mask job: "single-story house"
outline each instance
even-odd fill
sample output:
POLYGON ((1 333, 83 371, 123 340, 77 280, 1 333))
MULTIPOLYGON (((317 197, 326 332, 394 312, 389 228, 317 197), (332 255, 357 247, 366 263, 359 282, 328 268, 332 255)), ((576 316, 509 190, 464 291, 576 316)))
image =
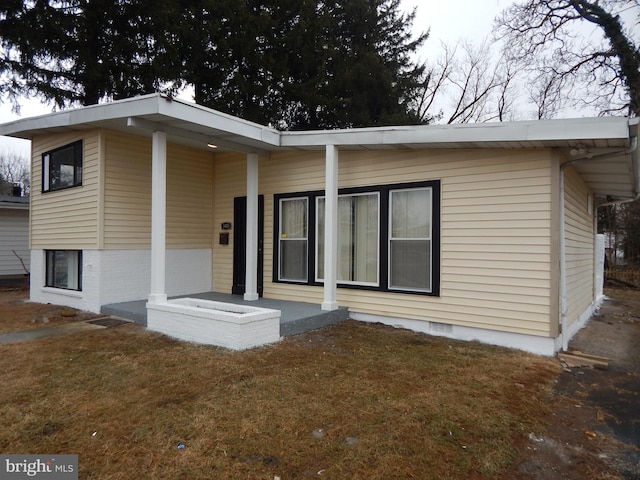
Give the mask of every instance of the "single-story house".
POLYGON ((168 302, 167 297, 207 291, 233 293, 247 300, 266 298, 312 302, 328 311, 347 306, 351 319, 384 323, 428 333, 501 345, 548 355, 558 352, 594 312, 602 297, 603 244, 596 236, 597 207, 605 202, 631 201, 640 194, 640 173, 637 148, 638 118, 593 118, 456 125, 399 126, 325 131, 280 131, 160 94, 154 94, 4 123, 0 134, 32 140, 31 231, 31 299, 98 312, 103 304, 146 299, 149 311, 168 302))
POLYGON ((28 273, 30 261, 29 238, 29 198, 16 195, 0 195, 0 283, 9 283, 22 282, 28 273))

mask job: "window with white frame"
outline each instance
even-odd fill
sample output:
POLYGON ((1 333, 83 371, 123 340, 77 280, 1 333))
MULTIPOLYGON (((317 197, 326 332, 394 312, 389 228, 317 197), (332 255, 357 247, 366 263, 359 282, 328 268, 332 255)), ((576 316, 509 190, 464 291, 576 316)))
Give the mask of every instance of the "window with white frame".
POLYGON ((423 292, 429 292, 431 288, 431 254, 432 194, 432 188, 420 188, 416 189, 391 190, 389 201, 389 288, 395 290, 413 290, 423 292))
MULTIPOLYGON (((440 255, 440 181, 425 181, 403 184, 341 189, 338 196, 337 283, 342 287, 434 295, 439 295, 440 255)), ((321 285, 324 279, 325 229, 325 197, 322 191, 275 195, 275 221, 279 226, 274 247, 274 281, 321 285)))
POLYGON ((296 281, 308 281, 308 198, 288 198, 280 200, 279 209, 279 260, 278 276, 279 280, 296 281))
POLYGON ((45 252, 46 260, 46 279, 45 286, 78 291, 82 290, 82 251, 78 250, 48 250, 45 252))
POLYGON ((42 155, 42 191, 45 192, 59 190, 76 186, 80 186, 82 182, 82 140, 47 152, 42 155))

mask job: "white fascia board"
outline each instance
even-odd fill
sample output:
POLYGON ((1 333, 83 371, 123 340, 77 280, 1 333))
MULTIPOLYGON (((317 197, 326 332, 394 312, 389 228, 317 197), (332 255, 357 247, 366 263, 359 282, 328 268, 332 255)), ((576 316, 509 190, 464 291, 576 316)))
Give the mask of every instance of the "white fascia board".
POLYGON ((59 112, 36 117, 32 117, 13 121, 6 123, 0 125, 0 135, 26 139, 31 139, 33 135, 32 132, 42 129, 54 128, 68 125, 68 113, 64 112, 59 112))
POLYGON ((627 118, 617 117, 572 119, 534 121, 445 125, 427 125, 369 128, 345 130, 333 130, 294 132, 282 132, 281 137, 281 147, 309 147, 333 144, 338 146, 365 145, 456 144, 469 144, 505 142, 573 141, 601 139, 625 141, 629 139, 629 126, 627 118))
POLYGON ((460 147, 494 143, 563 142, 567 144, 600 139, 628 145, 631 126, 629 119, 621 117, 545 120, 470 124, 399 126, 317 131, 283 132, 188 102, 176 99, 170 99, 158 93, 14 121, 0 125, 0 134, 24 138, 29 138, 48 129, 99 126, 103 122, 113 121, 133 117, 154 116, 153 120, 166 125, 168 131, 174 126, 187 130, 189 124, 226 133, 231 137, 236 137, 241 144, 244 139, 263 144, 265 149, 279 148, 322 148, 329 144, 340 146, 386 146, 455 144, 460 147))
POLYGON ((159 112, 159 103, 162 97, 156 93, 149 95, 116 101, 109 103, 94 105, 68 111, 70 125, 75 125, 89 123, 98 123, 102 121, 116 120, 130 116, 137 112, 142 115, 155 114, 159 112))
POLYGON ((277 130, 247 121, 198 105, 174 99, 170 99, 160 94, 151 94, 143 96, 38 116, 14 121, 0 125, 0 135, 14 136, 22 138, 32 138, 35 134, 49 129, 64 128, 99 126, 103 122, 122 120, 124 125, 127 118, 153 116, 155 121, 164 125, 168 133, 174 121, 186 124, 194 124, 209 129, 226 132, 240 140, 249 139, 275 147, 279 146, 280 134, 277 130), (164 117, 161 122, 156 116, 164 117))
POLYGON ((59 128, 70 128, 87 124, 98 123, 102 121, 114 120, 134 115, 146 115, 158 113, 158 102, 160 97, 157 93, 108 103, 88 106, 17 120, 0 125, 0 135, 14 136, 22 138, 32 138, 33 134, 45 130, 59 128))
POLYGON ((159 113, 167 117, 213 129, 230 133, 235 136, 267 143, 270 147, 279 146, 280 142, 280 132, 274 129, 255 123, 251 122, 195 104, 189 103, 174 99, 173 100, 166 99, 159 101, 159 113))

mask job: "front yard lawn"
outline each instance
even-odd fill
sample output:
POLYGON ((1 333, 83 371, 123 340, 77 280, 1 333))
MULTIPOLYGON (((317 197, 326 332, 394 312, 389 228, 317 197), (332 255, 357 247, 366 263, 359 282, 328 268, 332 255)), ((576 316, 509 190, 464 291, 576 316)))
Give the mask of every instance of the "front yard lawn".
MULTIPOLYGON (((458 342, 381 326, 348 321, 329 328, 285 339, 277 344, 241 353, 178 342, 132 325, 19 344, 0 345, 0 452, 30 454, 79 454, 79 479, 275 479, 313 478, 350 479, 489 479, 504 476, 531 434, 544 430, 545 404, 560 367, 556 360, 479 344, 458 342)), ((0 326, 7 317, 7 305, 0 303, 0 326)))

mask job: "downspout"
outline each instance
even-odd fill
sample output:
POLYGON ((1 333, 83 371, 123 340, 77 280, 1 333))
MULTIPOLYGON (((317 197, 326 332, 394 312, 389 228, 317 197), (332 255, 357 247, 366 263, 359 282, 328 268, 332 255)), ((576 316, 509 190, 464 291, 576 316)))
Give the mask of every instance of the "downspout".
POLYGON ((592 155, 582 159, 577 159, 571 160, 560 165, 560 247, 560 318, 562 342, 562 348, 564 352, 568 349, 567 320, 568 313, 567 298, 567 292, 566 243, 565 218, 565 189, 564 174, 565 168, 576 163, 596 160, 600 160, 621 155, 631 155, 632 159, 632 165, 634 176, 633 197, 630 199, 608 202, 597 206, 594 211, 595 217, 596 233, 597 231, 597 207, 615 204, 628 203, 640 198, 640 175, 638 175, 638 162, 636 154, 638 143, 637 135, 631 138, 631 147, 622 151, 612 152, 599 155, 592 155))
POLYGON ((565 203, 564 196, 565 192, 564 183, 564 169, 566 164, 560 165, 560 175, 559 184, 560 196, 559 200, 560 206, 560 261, 559 269, 560 277, 560 318, 562 345, 562 350, 565 351, 568 349, 568 339, 566 334, 567 312, 567 297, 566 274, 565 233, 565 203))

